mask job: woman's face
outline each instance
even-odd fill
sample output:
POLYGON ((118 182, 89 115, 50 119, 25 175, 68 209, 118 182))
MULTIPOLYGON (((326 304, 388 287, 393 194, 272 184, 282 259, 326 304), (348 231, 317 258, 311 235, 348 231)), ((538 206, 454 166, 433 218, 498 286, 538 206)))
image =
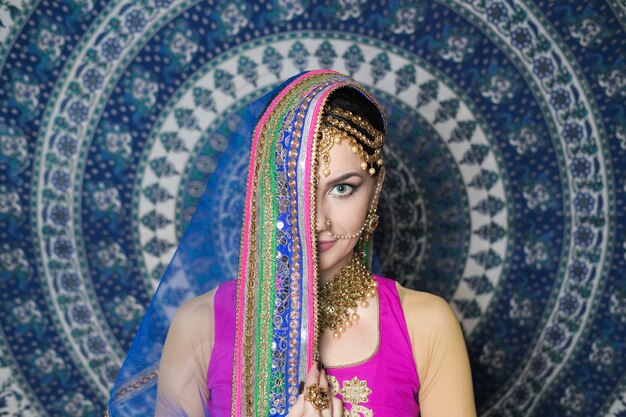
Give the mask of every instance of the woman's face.
POLYGON ((372 176, 361 168, 361 161, 359 155, 352 152, 348 141, 343 141, 339 144, 334 144, 329 153, 330 159, 328 176, 324 176, 322 171, 325 167, 320 164, 319 179, 317 190, 316 228, 318 244, 318 266, 321 283, 327 282, 350 260, 351 254, 359 238, 339 239, 327 233, 324 226, 327 218, 330 222, 330 229, 334 235, 355 235, 363 226, 375 192, 378 176, 372 176))

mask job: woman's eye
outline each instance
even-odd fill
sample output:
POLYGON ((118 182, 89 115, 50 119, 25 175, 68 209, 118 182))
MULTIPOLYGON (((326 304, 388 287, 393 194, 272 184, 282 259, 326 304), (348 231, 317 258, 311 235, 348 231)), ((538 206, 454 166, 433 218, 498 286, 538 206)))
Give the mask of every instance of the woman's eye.
POLYGON ((349 195, 353 192, 356 187, 353 186, 348 184, 336 184, 332 189, 330 194, 333 195, 341 197, 345 197, 349 195))

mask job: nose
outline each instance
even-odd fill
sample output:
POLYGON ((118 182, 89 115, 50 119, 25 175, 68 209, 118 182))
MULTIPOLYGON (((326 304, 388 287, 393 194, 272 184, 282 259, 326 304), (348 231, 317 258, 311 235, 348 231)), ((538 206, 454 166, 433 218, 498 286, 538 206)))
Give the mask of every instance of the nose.
POLYGON ((318 234, 325 230, 325 220, 326 218, 323 211, 322 205, 320 201, 319 202, 320 198, 319 195, 316 202, 316 219, 315 230, 317 234, 318 234))

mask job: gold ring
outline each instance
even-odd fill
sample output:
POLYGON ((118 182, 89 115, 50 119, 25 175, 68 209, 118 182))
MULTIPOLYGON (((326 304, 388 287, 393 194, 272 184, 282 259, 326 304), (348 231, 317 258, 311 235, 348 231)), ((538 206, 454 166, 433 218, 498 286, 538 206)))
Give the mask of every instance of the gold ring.
POLYGON ((329 399, 327 390, 323 389, 319 384, 313 384, 306 387, 305 390, 305 400, 311 403, 311 404, 316 410, 320 411, 328 407, 329 403, 329 399))

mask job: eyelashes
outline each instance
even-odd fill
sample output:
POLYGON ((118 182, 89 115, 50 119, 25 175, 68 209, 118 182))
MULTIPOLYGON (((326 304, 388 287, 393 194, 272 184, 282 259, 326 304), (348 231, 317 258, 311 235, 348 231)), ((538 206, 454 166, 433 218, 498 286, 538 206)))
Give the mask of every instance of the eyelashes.
POLYGON ((358 187, 354 185, 345 183, 341 183, 333 186, 328 194, 334 198, 344 199, 348 197, 356 191, 358 187))

